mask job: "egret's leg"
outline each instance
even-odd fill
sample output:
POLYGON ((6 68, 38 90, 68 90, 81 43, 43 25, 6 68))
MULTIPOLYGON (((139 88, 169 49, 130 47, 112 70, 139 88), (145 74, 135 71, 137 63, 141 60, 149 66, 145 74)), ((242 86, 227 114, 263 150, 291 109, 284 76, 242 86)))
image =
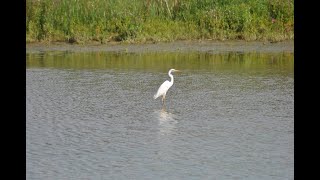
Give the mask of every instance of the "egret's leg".
POLYGON ((162 105, 165 106, 165 95, 166 97, 165 93, 162 97, 162 105))

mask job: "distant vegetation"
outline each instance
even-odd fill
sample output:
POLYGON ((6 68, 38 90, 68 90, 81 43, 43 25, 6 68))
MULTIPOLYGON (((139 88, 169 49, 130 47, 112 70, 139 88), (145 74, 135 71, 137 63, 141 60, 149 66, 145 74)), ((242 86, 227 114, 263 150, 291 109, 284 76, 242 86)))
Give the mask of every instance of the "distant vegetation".
POLYGON ((292 39, 294 38, 294 4, 293 0, 26 0, 26 42, 45 41, 60 41, 84 43, 88 42, 97 41, 101 43, 105 43, 109 41, 119 41, 134 42, 188 40, 204 39, 223 40, 233 40, 238 39, 251 41, 252 40, 263 40, 278 41, 292 39))

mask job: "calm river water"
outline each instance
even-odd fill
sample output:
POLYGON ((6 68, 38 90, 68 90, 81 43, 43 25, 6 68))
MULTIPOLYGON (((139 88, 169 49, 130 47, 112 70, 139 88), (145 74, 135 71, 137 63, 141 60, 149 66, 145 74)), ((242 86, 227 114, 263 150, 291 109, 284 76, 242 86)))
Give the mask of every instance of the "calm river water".
POLYGON ((84 53, 46 52, 46 53, 26 53, 26 173, 27 179, 206 179, 273 179, 286 180, 294 178, 294 53, 226 53, 220 54, 198 53, 141 53, 143 54, 88 52, 84 53), (175 82, 167 94, 166 109, 162 109, 161 98, 154 100, 153 96, 161 84, 170 77, 166 74, 171 67, 183 72, 174 74, 175 82))

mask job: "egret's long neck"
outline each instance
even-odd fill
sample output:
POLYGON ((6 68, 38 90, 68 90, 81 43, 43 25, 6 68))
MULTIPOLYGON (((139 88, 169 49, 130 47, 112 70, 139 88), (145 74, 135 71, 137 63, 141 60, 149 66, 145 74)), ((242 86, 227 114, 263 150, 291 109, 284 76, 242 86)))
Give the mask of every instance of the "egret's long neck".
POLYGON ((174 81, 174 80, 173 76, 170 71, 168 74, 171 79, 170 83, 173 83, 174 81))

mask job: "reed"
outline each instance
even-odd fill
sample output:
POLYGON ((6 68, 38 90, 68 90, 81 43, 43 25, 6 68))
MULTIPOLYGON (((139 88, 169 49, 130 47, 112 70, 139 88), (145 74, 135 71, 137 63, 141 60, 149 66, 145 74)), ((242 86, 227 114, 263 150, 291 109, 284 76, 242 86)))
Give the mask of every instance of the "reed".
POLYGON ((251 41, 252 40, 261 40, 280 41, 294 38, 294 5, 293 0, 143 0, 124 0, 120 1, 116 0, 26 0, 26 42, 45 41, 62 41, 84 43, 95 41, 102 43, 113 41, 118 41, 133 42, 137 43, 149 41, 164 41, 187 40, 203 39, 224 40, 233 40, 238 39, 251 41))

